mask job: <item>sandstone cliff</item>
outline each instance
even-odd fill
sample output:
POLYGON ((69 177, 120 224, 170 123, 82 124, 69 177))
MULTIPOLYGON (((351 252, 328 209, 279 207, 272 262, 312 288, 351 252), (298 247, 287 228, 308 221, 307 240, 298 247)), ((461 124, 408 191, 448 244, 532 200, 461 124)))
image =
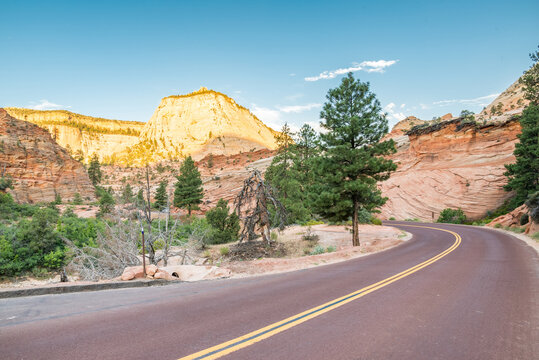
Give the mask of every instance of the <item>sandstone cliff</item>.
POLYGON ((85 160, 87 161, 95 152, 104 163, 113 160, 112 154, 122 152, 128 147, 138 142, 140 132, 145 124, 139 122, 112 120, 87 116, 61 110, 44 111, 19 108, 6 108, 5 110, 13 117, 33 123, 49 131, 58 144, 67 149, 70 153, 75 154, 81 151, 85 160))
POLYGON ((48 130, 59 144, 74 154, 81 150, 86 160, 95 153, 106 163, 114 163, 126 165, 141 165, 147 162, 151 163, 162 160, 180 159, 191 154, 195 159, 200 159, 209 154, 220 155, 230 155, 265 149, 273 150, 276 146, 274 136, 276 132, 265 125, 248 110, 235 102, 232 98, 215 91, 202 88, 198 91, 185 95, 170 96, 163 99, 149 121, 145 123, 94 118, 65 111, 43 111, 14 108, 5 109, 14 117, 31 122, 48 130))
POLYGON ((0 167, 14 179, 14 190, 9 190, 17 201, 30 203, 41 202, 49 202, 54 200, 57 193, 65 200, 71 200, 77 192, 84 198, 91 200, 95 199, 94 189, 83 166, 72 158, 65 149, 58 145, 47 131, 31 123, 16 119, 9 115, 5 110, 0 108, 0 167))
POLYGON ((493 210, 500 206, 510 194, 502 190, 506 181, 504 164, 516 161, 513 155, 514 146, 517 140, 516 135, 520 133, 519 120, 511 119, 501 122, 472 123, 456 119, 444 122, 432 123, 428 126, 410 131, 402 135, 392 134, 398 145, 398 152, 390 157, 399 164, 398 169, 389 179, 381 184, 383 195, 389 199, 382 209, 382 217, 386 219, 393 217, 397 219, 416 218, 427 221, 436 220, 444 208, 462 208, 469 218, 473 219, 483 217, 488 210, 493 210))
POLYGON ((199 90, 187 95, 170 96, 163 99, 151 118, 141 132, 138 144, 132 147, 122 156, 121 161, 130 164, 139 164, 145 161, 151 162, 164 159, 175 159, 190 155, 196 159, 200 159, 211 153, 215 155, 230 155, 250 151, 275 148, 274 131, 266 126, 247 109, 239 105, 231 98, 223 94, 203 87, 199 90))

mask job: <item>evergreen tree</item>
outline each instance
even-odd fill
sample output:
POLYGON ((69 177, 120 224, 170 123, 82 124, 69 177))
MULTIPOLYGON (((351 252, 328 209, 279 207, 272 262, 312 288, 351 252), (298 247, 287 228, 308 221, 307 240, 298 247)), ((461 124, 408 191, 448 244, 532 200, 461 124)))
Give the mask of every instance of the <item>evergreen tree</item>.
POLYGON ((138 205, 144 205, 145 203, 144 196, 144 192, 143 188, 140 188, 137 194, 136 200, 138 205))
POLYGON ((94 153, 91 158, 88 170, 88 174, 91 181, 94 186, 96 186, 101 183, 102 177, 102 173, 98 156, 94 153))
POLYGON ((372 212, 388 199, 381 196, 381 192, 377 187, 377 182, 387 179, 396 166, 392 161, 383 157, 396 151, 393 140, 379 142, 388 129, 387 120, 375 95, 369 89, 369 84, 355 79, 350 72, 342 81, 339 87, 329 90, 326 102, 320 115, 322 120, 321 125, 328 132, 320 134, 322 154, 316 161, 316 175, 319 179, 316 185, 316 198, 313 204, 319 214, 331 220, 346 220, 352 217, 353 223, 353 246, 359 246, 358 215, 361 209, 372 212))
POLYGON ((155 199, 155 207, 160 211, 161 211, 167 207, 168 199, 167 187, 168 183, 166 180, 162 180, 164 181, 161 181, 159 186, 156 192, 155 199))
POLYGON ((508 178, 508 183, 504 188, 508 191, 516 191, 516 196, 512 200, 512 207, 517 207, 524 203, 529 196, 539 190, 539 106, 535 105, 529 105, 523 112, 520 121, 522 129, 521 134, 517 135, 519 141, 515 146, 514 154, 516 158, 516 162, 512 164, 505 164, 507 170, 505 174, 508 178))
POLYGON ((520 83, 524 85, 525 98, 529 100, 532 105, 539 105, 539 45, 538 50, 534 53, 530 53, 529 55, 533 62, 534 62, 530 69, 527 70, 524 74, 519 80, 520 83))
POLYGON ((192 209, 193 210, 199 209, 198 204, 200 204, 203 197, 203 192, 201 176, 191 156, 188 156, 183 162, 180 168, 180 175, 176 177, 178 181, 175 183, 174 201, 174 205, 179 208, 187 208, 190 217, 192 209))
POLYGON ((123 188, 122 195, 122 201, 127 204, 127 203, 131 203, 133 200, 133 196, 134 196, 132 188, 130 184, 129 183, 123 188))
POLYGON ((102 216, 105 214, 111 213, 114 209, 115 202, 112 194, 111 191, 107 190, 102 193, 102 195, 99 200, 99 209, 98 216, 102 216))
POLYGON ((226 201, 220 198, 216 206, 216 207, 210 210, 206 214, 206 219, 213 229, 212 234, 212 242, 217 244, 237 241, 240 228, 239 219, 238 215, 234 212, 229 215, 229 209, 226 201))

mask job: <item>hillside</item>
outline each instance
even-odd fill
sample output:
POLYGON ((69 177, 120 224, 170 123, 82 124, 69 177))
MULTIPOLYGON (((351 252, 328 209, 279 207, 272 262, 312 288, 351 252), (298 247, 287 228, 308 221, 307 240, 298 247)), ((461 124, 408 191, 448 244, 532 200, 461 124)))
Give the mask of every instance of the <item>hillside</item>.
POLYGON ((219 155, 231 155, 265 149, 273 150, 276 146, 274 136, 276 132, 262 123, 255 115, 226 95, 203 87, 199 90, 186 95, 175 95, 163 98, 150 120, 146 123, 95 118, 65 111, 44 111, 15 108, 6 109, 13 117, 31 122, 48 130, 59 144, 73 154, 82 151, 85 159, 96 153, 104 163, 139 166, 147 162, 178 159, 191 155, 196 159, 200 159, 210 154, 219 155))
POLYGON ((10 191, 18 202, 32 203, 53 201, 57 193, 65 200, 73 199, 75 193, 79 193, 82 197, 91 200, 95 199, 94 189, 83 166, 71 158, 65 149, 58 145, 47 131, 31 123, 16 119, 9 115, 6 110, 0 108, 0 168, 14 179, 14 189, 10 191))
POLYGON ((46 111, 18 108, 7 108, 5 109, 12 117, 33 123, 47 130, 56 141, 60 145, 66 149, 72 154, 76 154, 81 150, 83 158, 87 161, 95 152, 103 161, 110 161, 109 155, 124 151, 127 147, 136 143, 142 129, 145 124, 140 122, 113 120, 92 117, 61 110, 46 111))
POLYGON ((203 87, 199 90, 187 95, 170 96, 163 98, 151 118, 142 130, 137 144, 120 156, 120 162, 135 165, 140 164, 146 161, 153 162, 165 159, 177 159, 191 154, 195 159, 200 159, 209 154, 220 155, 231 155, 239 153, 264 149, 275 149, 274 131, 265 125, 247 109, 238 104, 231 98, 221 93, 203 87))
POLYGON ((517 81, 501 94, 472 121, 457 118, 445 121, 423 121, 410 117, 397 124, 386 137, 394 139, 397 144, 397 153, 390 157, 398 163, 398 168, 390 179, 380 184, 383 194, 390 199, 382 208, 382 217, 386 219, 393 217, 399 219, 416 218, 427 221, 436 220, 444 208, 462 208, 469 218, 476 219, 497 208, 511 195, 502 189, 508 179, 503 175, 506 170, 504 165, 515 161, 513 153, 520 127, 517 116, 526 104, 521 87, 517 81))

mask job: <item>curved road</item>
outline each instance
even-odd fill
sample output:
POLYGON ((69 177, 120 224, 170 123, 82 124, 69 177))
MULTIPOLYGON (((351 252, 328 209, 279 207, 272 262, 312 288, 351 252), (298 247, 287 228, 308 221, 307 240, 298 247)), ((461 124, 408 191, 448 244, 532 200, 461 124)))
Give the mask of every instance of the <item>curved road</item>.
POLYGON ((492 230, 464 226, 391 222, 390 224, 415 234, 413 239, 392 249, 370 256, 306 270, 254 278, 187 283, 158 287, 32 297, 0 300, 0 359, 176 359, 180 358, 273 359, 539 359, 539 258, 534 250, 518 239, 492 230))

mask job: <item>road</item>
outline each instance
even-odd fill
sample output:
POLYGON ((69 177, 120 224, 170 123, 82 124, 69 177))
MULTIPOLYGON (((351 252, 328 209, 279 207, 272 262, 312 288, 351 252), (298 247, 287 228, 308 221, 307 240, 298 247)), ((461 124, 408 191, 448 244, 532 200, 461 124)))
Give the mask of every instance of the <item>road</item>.
POLYGON ((539 359, 539 259, 536 252, 520 240, 496 231, 464 226, 392 222, 391 224, 412 233, 413 239, 392 249, 369 256, 301 271, 252 278, 175 284, 169 286, 43 296, 0 300, 0 359, 176 359, 199 353, 191 358, 260 359, 539 359))

